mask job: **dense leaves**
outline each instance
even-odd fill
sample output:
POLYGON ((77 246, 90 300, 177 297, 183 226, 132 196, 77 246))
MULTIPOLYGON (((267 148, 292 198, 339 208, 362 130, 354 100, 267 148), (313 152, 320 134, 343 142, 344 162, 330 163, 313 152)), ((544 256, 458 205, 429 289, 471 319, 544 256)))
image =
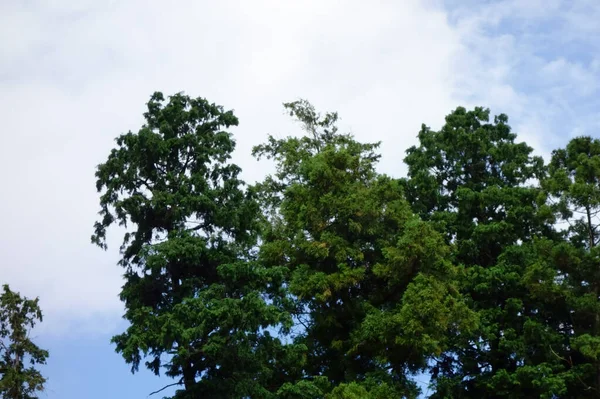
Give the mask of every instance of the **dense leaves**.
POLYGON ((146 123, 137 133, 128 132, 117 139, 117 147, 97 170, 97 187, 101 194, 101 217, 92 240, 105 248, 106 228, 115 223, 131 228, 124 233, 121 264, 125 269, 125 284, 120 295, 126 306, 125 318, 132 324, 126 331, 112 338, 118 350, 135 372, 144 358, 148 368, 158 375, 162 369, 184 387, 175 397, 266 397, 266 393, 279 387, 271 381, 276 373, 269 365, 281 358, 299 356, 293 347, 283 347, 280 339, 269 332, 268 327, 288 329, 291 325, 289 316, 279 308, 276 294, 281 289, 282 271, 276 268, 265 269, 255 262, 254 248, 258 224, 259 208, 251 193, 243 188, 243 182, 238 179, 239 168, 228 161, 235 144, 230 134, 224 130, 239 123, 233 113, 200 98, 196 99, 180 94, 174 95, 166 101, 161 93, 155 93, 148 104, 146 123))
MULTIPOLYGON (((567 306, 559 327, 565 338, 565 344, 562 349, 561 358, 573 380, 574 392, 577 388, 583 392, 577 397, 600 397, 600 304, 598 300, 600 292, 600 253, 598 248, 600 203, 600 140, 589 137, 578 137, 571 140, 565 148, 554 151, 549 166, 549 175, 542 183, 553 199, 552 203, 561 219, 569 245, 562 243, 560 257, 555 263, 559 286, 562 290, 560 299, 567 306)), ((549 304, 554 311, 559 310, 556 301, 549 304)))
POLYGON ((412 213, 397 182, 375 171, 378 144, 361 144, 348 135, 338 134, 335 124, 338 115, 331 113, 321 117, 305 100, 284 105, 310 135, 277 140, 270 136, 268 143, 254 149, 255 154, 275 159, 278 172, 261 186, 268 203, 277 204, 276 212, 271 213, 270 226, 264 235, 260 259, 270 266, 285 266, 290 272, 288 286, 296 304, 295 315, 303 330, 295 340, 309 348, 305 375, 326 377, 333 385, 349 383, 335 389, 330 397, 351 397, 366 388, 351 384, 358 383, 386 384, 390 397, 415 396, 418 390, 408 374, 424 369, 430 356, 441 353, 445 347, 445 333, 460 326, 469 315, 452 280, 457 270, 445 259, 448 252, 441 236, 412 213))
POLYGON ((238 178, 240 169, 229 160, 236 144, 227 130, 239 123, 233 113, 203 99, 177 94, 167 99, 157 92, 150 99, 141 130, 121 135, 106 161, 97 168, 97 188, 100 193, 100 217, 91 240, 105 249, 108 227, 117 224, 124 233, 120 264, 126 272, 121 296, 130 326, 112 340, 134 372, 143 364, 158 375, 162 370, 180 386, 175 398, 271 398, 286 399, 417 398, 422 392, 418 375, 430 375, 429 395, 433 398, 589 398, 600 397, 600 267, 598 244, 600 237, 600 141, 587 137, 574 138, 565 149, 555 150, 548 165, 512 132, 506 114, 491 118, 487 108, 456 108, 437 132, 423 124, 417 145, 407 150, 408 177, 399 179, 377 173, 379 143, 362 143, 337 129, 337 113, 320 114, 305 99, 283 105, 305 134, 269 139, 252 150, 256 158, 273 161, 276 172, 249 188, 238 178))
POLYGON ((46 379, 35 366, 45 364, 48 357, 48 351, 39 348, 29 337, 29 333, 38 321, 42 321, 42 314, 37 298, 33 300, 22 297, 19 293, 11 291, 8 285, 3 285, 3 290, 0 296, 0 397, 8 399, 30 399, 37 398, 39 393, 43 391, 46 379))
POLYGON ((433 381, 439 392, 434 397, 538 397, 546 394, 543 384, 536 389, 526 382, 535 376, 519 375, 523 367, 538 368, 537 361, 530 359, 527 350, 531 345, 525 333, 526 328, 538 325, 538 309, 528 296, 528 287, 524 284, 523 277, 530 262, 528 245, 537 237, 552 236, 553 214, 547 205, 545 193, 530 181, 543 177, 543 159, 531 155, 532 149, 525 144, 516 142, 505 115, 499 115, 490 123, 488 110, 477 108, 471 111, 459 107, 446 118, 446 122, 439 132, 424 126, 419 134, 419 146, 410 148, 405 161, 409 168, 408 179, 404 180, 407 196, 414 210, 427 220, 431 220, 444 235, 451 246, 451 258, 463 266, 462 291, 479 317, 479 328, 471 334, 462 333, 453 338, 452 348, 439 358, 433 370, 433 381))

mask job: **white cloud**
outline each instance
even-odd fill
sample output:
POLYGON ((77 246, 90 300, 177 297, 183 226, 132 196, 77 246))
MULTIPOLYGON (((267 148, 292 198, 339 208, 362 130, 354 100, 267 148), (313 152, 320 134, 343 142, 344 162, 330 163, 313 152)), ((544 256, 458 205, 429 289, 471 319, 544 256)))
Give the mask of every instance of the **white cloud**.
POLYGON ((30 36, 19 48, 3 54, 1 69, 3 123, 0 165, 5 189, 0 203, 4 228, 0 233, 0 248, 3 254, 2 279, 28 295, 40 295, 47 316, 45 324, 50 331, 105 328, 117 324, 122 309, 118 298, 121 271, 117 266, 117 236, 106 254, 88 243, 98 204, 93 177, 94 167, 106 157, 116 134, 139 127, 145 101, 154 89, 168 94, 182 90, 235 109, 242 123, 235 131, 238 144, 236 159, 245 169, 244 176, 251 181, 264 175, 264 166, 250 158, 250 147, 263 141, 267 134, 286 135, 297 131, 282 112, 281 102, 305 96, 324 110, 339 110, 345 126, 351 127, 361 139, 383 140, 387 171, 399 170, 404 149, 413 141, 421 121, 440 120, 452 104, 448 61, 459 40, 445 23, 444 14, 415 1, 396 4, 381 2, 367 6, 362 2, 322 2, 282 3, 277 1, 243 2, 181 2, 167 7, 158 2, 81 3, 57 2, 51 6, 35 5, 2 11, 2 22, 9 22, 10 37, 30 36), (423 56, 425 48, 441 60, 434 62, 423 56))
MULTIPOLYGON (((302 97, 311 100, 320 110, 338 110, 344 127, 353 131, 360 140, 383 141, 381 170, 398 175, 403 173, 402 159, 406 148, 413 143, 422 122, 439 127, 445 114, 458 105, 491 105, 494 111, 508 113, 533 141, 550 142, 544 135, 552 113, 563 111, 559 102, 547 99, 547 90, 590 78, 592 64, 564 58, 567 73, 557 72, 539 90, 539 95, 520 88, 517 76, 549 61, 532 50, 536 40, 525 40, 520 32, 492 32, 518 10, 525 33, 529 22, 551 17, 561 4, 556 1, 539 9, 514 1, 445 13, 439 2, 405 1, 323 1, 283 2, 274 0, 246 1, 180 1, 169 5, 157 1, 99 2, 9 2, 0 6, 1 48, 0 77, 3 144, 0 148, 0 169, 4 188, 0 203, 3 228, 0 232, 0 279, 31 296, 39 295, 47 315, 46 329, 58 333, 76 330, 112 329, 118 324, 122 308, 117 296, 121 283, 121 271, 117 266, 118 236, 106 254, 88 243, 98 205, 93 179, 94 167, 106 157, 118 133, 138 129, 146 100, 155 89, 168 94, 183 90, 235 109, 242 123, 235 131, 238 147, 235 160, 244 168, 244 177, 250 181, 260 178, 269 167, 252 160, 249 149, 270 134, 281 136, 299 132, 283 113, 280 103, 302 97)), ((548 62, 560 60, 560 51, 548 62)))
POLYGON ((592 23, 593 16, 600 16, 600 3, 592 1, 581 1, 573 2, 556 0, 548 1, 497 0, 486 3, 471 1, 457 2, 449 14, 454 27, 460 32, 463 56, 457 58, 456 70, 466 71, 460 77, 461 96, 471 104, 479 104, 491 107, 493 113, 507 113, 519 137, 534 146, 537 152, 547 157, 552 149, 565 144, 566 140, 576 134, 596 134, 597 122, 593 119, 600 102, 600 78, 597 73, 597 55, 600 50, 600 25, 592 23))
POLYGON ((540 75, 546 84, 556 89, 560 92, 571 91, 577 91, 583 98, 593 94, 597 93, 599 88, 600 82, 596 71, 594 71, 595 67, 595 61, 592 61, 588 67, 578 62, 571 62, 562 57, 558 58, 549 62, 540 69, 540 75))

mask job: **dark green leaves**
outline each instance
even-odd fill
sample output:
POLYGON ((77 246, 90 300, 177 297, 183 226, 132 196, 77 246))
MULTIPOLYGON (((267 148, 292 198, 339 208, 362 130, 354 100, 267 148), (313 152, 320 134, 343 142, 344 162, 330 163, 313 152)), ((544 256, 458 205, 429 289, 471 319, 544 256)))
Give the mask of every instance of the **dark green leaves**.
POLYGON ((271 136, 252 153, 275 162, 276 172, 249 189, 238 178, 240 169, 229 161, 235 144, 227 129, 238 124, 233 113, 211 103, 179 94, 166 99, 158 92, 151 99, 140 131, 122 135, 96 174, 101 212, 92 241, 105 248, 107 229, 114 224, 125 226, 121 264, 125 269, 125 283, 121 293, 130 327, 112 340, 134 371, 143 363, 156 374, 163 372, 181 385, 176 398, 416 398, 421 392, 414 375, 430 373, 432 398, 595 398, 600 388, 600 276, 598 238, 600 199, 600 141, 585 137, 572 140, 566 148, 555 151, 549 167, 512 133, 506 114, 491 118, 488 109, 455 109, 438 132, 422 125, 418 145, 409 149, 405 160, 409 171, 406 179, 396 179, 377 173, 379 143, 361 143, 337 130, 337 113, 320 114, 304 99, 283 105, 306 134, 279 139, 271 136), (562 232, 556 220, 568 222, 568 228, 562 232))
POLYGON ((551 162, 549 166, 549 176, 544 181, 544 186, 549 193, 557 199, 555 206, 564 220, 568 220, 570 225, 569 231, 573 241, 579 245, 584 245, 590 248, 595 246, 598 242, 598 231, 597 227, 600 223, 597 218, 600 207, 600 140, 589 137, 579 137, 570 141, 565 149, 553 151, 551 162))
POLYGON ((136 133, 129 132, 116 139, 117 147, 112 150, 106 162, 100 165, 96 173, 98 191, 102 193, 100 200, 101 210, 101 220, 96 223, 92 241, 105 248, 106 228, 115 223, 125 226, 129 224, 135 226, 131 234, 125 236, 123 245, 124 261, 135 260, 144 243, 152 241, 158 234, 178 230, 203 231, 211 234, 218 227, 228 234, 243 235, 248 233, 247 218, 243 217, 244 208, 251 205, 244 202, 245 194, 237 188, 241 183, 237 178, 240 168, 227 162, 235 146, 230 134, 223 129, 237 125, 239 120, 231 112, 200 98, 196 99, 180 94, 171 97, 166 105, 162 94, 155 93, 148 104, 148 111, 144 115, 147 123, 136 133))
POLYGON ((255 247, 259 224, 259 206, 251 192, 246 191, 238 178, 239 168, 228 161, 235 146, 232 137, 225 129, 238 123, 233 113, 203 99, 177 94, 165 101, 161 93, 155 93, 148 104, 148 111, 144 114, 146 122, 137 133, 126 133, 117 139, 117 146, 96 172, 97 187, 100 192, 101 220, 95 224, 94 242, 105 248, 106 229, 115 222, 128 229, 123 240, 121 265, 125 266, 125 284, 120 295, 126 306, 125 318, 132 324, 125 332, 112 338, 116 348, 135 371, 144 359, 148 368, 158 375, 162 370, 183 386, 175 397, 266 397, 286 381, 285 373, 287 358, 298 359, 300 347, 286 347, 271 331, 287 331, 291 326, 290 317, 282 307, 280 292, 285 270, 278 268, 267 269, 255 261, 255 247))
POLYGON ((37 321, 42 321, 42 313, 37 299, 32 300, 21 297, 19 293, 11 291, 8 285, 3 285, 3 290, 0 296, 0 397, 8 399, 30 399, 37 398, 38 393, 43 391, 46 380, 36 368, 36 365, 45 364, 49 353, 35 345, 29 337, 29 332, 35 325, 37 321))
POLYGON ((477 312, 477 329, 467 324, 453 330, 455 337, 449 337, 449 349, 439 357, 433 375, 438 396, 467 397, 496 397, 490 392, 505 390, 515 397, 537 397, 548 392, 543 390, 519 388, 521 379, 516 373, 520 366, 539 365, 525 349, 529 343, 523 338, 524 324, 545 322, 539 318, 539 304, 529 300, 528 288, 523 282, 523 276, 530 263, 535 261, 531 246, 526 245, 539 236, 554 237, 552 226, 554 216, 547 204, 544 192, 534 185, 536 180, 544 177, 544 166, 542 160, 531 155, 532 149, 524 143, 518 143, 505 115, 499 115, 490 123, 489 111, 481 108, 470 111, 460 107, 446 117, 446 122, 440 131, 433 131, 424 125, 419 135, 419 146, 409 148, 405 161, 409 168, 409 176, 403 183, 410 203, 423 219, 432 221, 451 246, 450 259, 455 259, 465 267, 460 277, 460 287, 472 310, 477 312))

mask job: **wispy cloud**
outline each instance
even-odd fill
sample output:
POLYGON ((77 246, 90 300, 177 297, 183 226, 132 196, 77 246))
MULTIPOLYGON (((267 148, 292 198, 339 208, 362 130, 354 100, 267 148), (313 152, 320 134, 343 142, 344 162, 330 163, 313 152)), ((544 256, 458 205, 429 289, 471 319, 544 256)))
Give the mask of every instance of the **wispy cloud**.
POLYGON ((460 57, 457 68, 464 71, 460 76, 461 95, 472 103, 490 105, 494 111, 508 113, 517 131, 543 154, 547 156, 552 149, 563 144, 568 137, 580 134, 595 134, 598 127, 597 109, 600 105, 600 76, 598 72, 598 57, 600 53, 600 25, 592 21, 600 15, 600 3, 593 1, 529 1, 508 0, 485 2, 455 2, 448 4, 451 25, 460 32, 465 58, 460 57))

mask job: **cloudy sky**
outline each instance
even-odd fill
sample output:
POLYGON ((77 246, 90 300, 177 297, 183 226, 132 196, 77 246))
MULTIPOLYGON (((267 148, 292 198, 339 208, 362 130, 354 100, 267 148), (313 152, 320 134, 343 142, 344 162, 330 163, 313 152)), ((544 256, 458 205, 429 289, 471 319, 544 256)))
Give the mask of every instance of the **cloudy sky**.
POLYGON ((50 380, 45 398, 143 398, 166 382, 145 373, 133 376, 108 342, 111 335, 122 330, 122 306, 117 297, 122 281, 116 244, 105 253, 88 242, 99 205, 93 178, 95 166, 105 159, 116 135, 139 128, 145 104, 153 91, 201 96, 235 110, 241 125, 234 131, 238 144, 235 160, 244 168, 244 178, 251 182, 262 177, 269 167, 252 159, 249 149, 270 134, 282 136, 299 132, 283 112, 280 103, 306 97, 321 110, 338 110, 343 128, 365 141, 382 141, 381 171, 397 176, 403 176, 402 154, 414 142, 421 123, 439 128, 445 115, 458 105, 491 107, 493 113, 506 113, 519 136, 544 156, 576 135, 600 133, 600 3, 596 0, 391 0, 387 1, 331 0, 176 1, 108 0, 0 0, 0 114, 1 118, 0 173, 3 186, 0 198, 0 281, 29 296, 40 296, 46 319, 36 333, 40 342, 52 351, 46 371, 50 380))

